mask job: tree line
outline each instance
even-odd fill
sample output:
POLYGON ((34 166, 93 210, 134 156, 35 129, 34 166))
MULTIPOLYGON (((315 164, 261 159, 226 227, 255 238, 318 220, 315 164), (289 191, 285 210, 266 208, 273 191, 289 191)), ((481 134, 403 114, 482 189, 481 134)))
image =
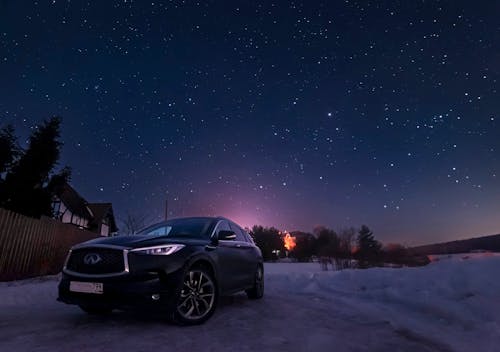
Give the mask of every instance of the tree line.
POLYGON ((300 232, 292 232, 291 236, 295 237, 295 247, 288 252, 284 246, 284 234, 274 227, 265 227, 256 225, 249 231, 257 245, 261 250, 265 261, 272 261, 286 257, 291 258, 296 261, 307 262, 315 259, 325 265, 331 264, 337 269, 343 269, 355 266, 361 268, 384 265, 386 263, 391 263, 395 265, 424 265, 428 263, 426 257, 412 255, 402 244, 389 244, 385 246, 375 239, 373 232, 364 224, 359 229, 347 228, 337 231, 323 226, 315 228, 312 233, 300 232))

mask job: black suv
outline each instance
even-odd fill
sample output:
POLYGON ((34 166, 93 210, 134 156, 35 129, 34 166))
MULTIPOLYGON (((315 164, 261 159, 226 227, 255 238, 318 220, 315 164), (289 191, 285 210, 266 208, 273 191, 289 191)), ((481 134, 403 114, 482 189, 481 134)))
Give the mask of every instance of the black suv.
POLYGON ((249 234, 233 222, 224 218, 193 217, 170 220, 151 226, 132 236, 119 236, 95 239, 75 246, 70 250, 64 266, 62 279, 59 285, 59 301, 80 306, 85 312, 97 314, 109 312, 116 308, 123 309, 129 307, 147 307, 163 314, 172 321, 184 324, 199 324, 208 319, 214 312, 219 296, 245 291, 250 299, 262 298, 264 291, 263 263, 261 252, 256 246, 249 234))

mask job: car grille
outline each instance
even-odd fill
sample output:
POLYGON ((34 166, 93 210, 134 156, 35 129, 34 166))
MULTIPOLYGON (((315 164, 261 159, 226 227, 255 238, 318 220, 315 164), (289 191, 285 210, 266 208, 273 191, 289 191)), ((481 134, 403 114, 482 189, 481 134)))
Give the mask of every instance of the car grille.
POLYGON ((66 269, 79 273, 88 274, 110 274, 123 272, 125 268, 123 250, 106 248, 91 247, 87 248, 76 249, 72 251, 67 263, 66 269))

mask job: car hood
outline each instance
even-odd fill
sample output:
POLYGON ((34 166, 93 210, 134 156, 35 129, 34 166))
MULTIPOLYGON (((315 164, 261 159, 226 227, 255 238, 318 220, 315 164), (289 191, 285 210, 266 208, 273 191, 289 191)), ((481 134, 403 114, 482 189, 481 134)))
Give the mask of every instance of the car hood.
POLYGON ((102 245, 117 246, 127 248, 138 248, 173 243, 178 243, 188 245, 203 245, 209 243, 208 239, 204 240, 204 239, 184 237, 151 236, 132 235, 130 236, 119 236, 99 238, 84 242, 73 248, 96 245, 102 245))

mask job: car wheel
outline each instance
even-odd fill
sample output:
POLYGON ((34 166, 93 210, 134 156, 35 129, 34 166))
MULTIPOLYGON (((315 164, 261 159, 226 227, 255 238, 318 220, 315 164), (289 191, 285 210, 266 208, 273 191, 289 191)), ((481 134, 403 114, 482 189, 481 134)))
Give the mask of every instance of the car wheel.
POLYGON ((245 291, 249 299, 259 299, 263 297, 264 293, 264 275, 263 268, 260 264, 256 271, 254 279, 254 284, 252 288, 248 290, 245 291))
POLYGON ((175 313, 175 321, 181 324, 190 325, 200 324, 207 320, 214 313, 217 302, 217 286, 213 277, 209 272, 202 268, 192 268, 186 272, 182 281, 180 291, 176 300, 175 313))
POLYGON ((111 313, 113 309, 107 306, 103 305, 82 304, 78 306, 85 312, 92 315, 102 315, 109 314, 111 313))

